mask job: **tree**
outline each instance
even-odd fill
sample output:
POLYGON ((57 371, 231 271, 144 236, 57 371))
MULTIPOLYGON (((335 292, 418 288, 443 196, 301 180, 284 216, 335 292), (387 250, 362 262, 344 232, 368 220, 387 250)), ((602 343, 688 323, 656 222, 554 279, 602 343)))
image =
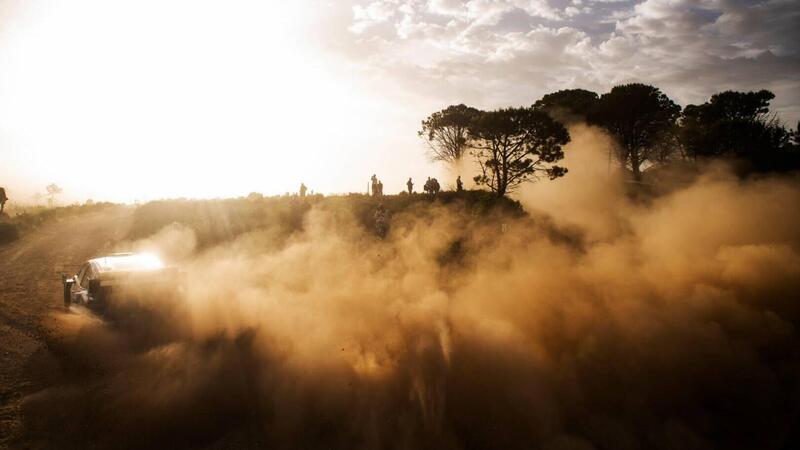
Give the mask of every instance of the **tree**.
POLYGON ((616 157, 621 165, 632 172, 635 181, 640 182, 642 178, 642 166, 647 162, 654 163, 664 158, 664 147, 671 139, 681 108, 657 88, 649 85, 635 83, 616 86, 608 93, 602 95, 589 115, 589 121, 604 128, 615 138, 617 145, 616 157))
POLYGON ((54 183, 52 183, 46 186, 46 190, 48 199, 48 204, 51 208, 54 205, 55 197, 64 191, 54 183))
POLYGON ((537 180, 542 176, 547 176, 550 180, 563 176, 568 169, 552 164, 564 158, 562 146, 570 140, 568 132, 561 123, 554 120, 544 112, 533 108, 510 108, 481 113, 470 126, 470 143, 472 151, 480 166, 481 174, 475 177, 476 184, 487 186, 500 197, 510 192, 524 182, 537 180))
POLYGON ((547 94, 533 104, 533 108, 542 110, 552 115, 557 118, 562 118, 573 121, 576 120, 584 120, 588 115, 598 100, 598 95, 594 92, 582 89, 567 89, 547 94))
POLYGON ((791 146, 792 146, 794 150, 798 150, 800 147, 800 121, 798 121, 797 126, 794 131, 790 131, 790 135, 789 142, 791 146))
POLYGON ((427 119, 422 121, 422 129, 417 133, 427 142, 433 160, 447 162, 457 162, 461 160, 468 148, 469 126, 480 111, 474 108, 461 104, 450 106, 443 110, 432 114, 427 119))
POLYGON ((686 105, 681 118, 681 141, 686 149, 688 155, 696 159, 714 157, 731 157, 748 162, 750 167, 758 171, 789 170, 798 168, 800 159, 796 147, 792 145, 792 132, 787 130, 769 110, 770 101, 774 98, 774 94, 766 90, 755 92, 741 92, 727 91, 713 95, 708 102, 698 105, 686 105))

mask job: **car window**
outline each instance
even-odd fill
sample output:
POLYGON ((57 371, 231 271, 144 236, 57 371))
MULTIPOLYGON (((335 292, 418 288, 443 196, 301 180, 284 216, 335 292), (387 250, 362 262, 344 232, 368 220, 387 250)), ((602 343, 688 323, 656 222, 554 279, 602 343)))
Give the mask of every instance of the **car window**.
POLYGON ((81 277, 79 282, 81 287, 86 288, 88 287, 89 280, 90 280, 92 276, 92 272, 91 267, 90 265, 87 265, 83 271, 83 276, 81 277))
POLYGON ((77 280, 78 284, 81 284, 82 282, 88 267, 88 264, 84 264, 80 269, 77 276, 77 280))

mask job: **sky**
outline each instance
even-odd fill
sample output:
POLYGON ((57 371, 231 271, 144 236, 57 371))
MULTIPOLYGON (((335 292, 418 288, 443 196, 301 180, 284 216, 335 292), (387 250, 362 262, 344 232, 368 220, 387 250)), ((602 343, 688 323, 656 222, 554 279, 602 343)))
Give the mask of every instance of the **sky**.
POLYGON ((270 195, 296 191, 302 182, 321 193, 364 192, 373 173, 383 180, 386 194, 401 191, 411 176, 420 188, 427 176, 438 176, 446 188, 455 174, 429 161, 417 132, 422 118, 450 104, 465 103, 482 109, 530 105, 546 93, 567 88, 586 88, 602 94, 618 83, 643 82, 656 85, 679 104, 701 103, 718 91, 768 89, 777 94, 772 107, 792 129, 800 117, 800 3, 795 0, 764 1, 612 0, 297 0, 287 1, 215 0, 0 0, 0 181, 14 201, 27 202, 52 181, 64 189, 62 201, 105 200, 128 202, 174 197, 205 198, 239 196, 255 191, 270 195))

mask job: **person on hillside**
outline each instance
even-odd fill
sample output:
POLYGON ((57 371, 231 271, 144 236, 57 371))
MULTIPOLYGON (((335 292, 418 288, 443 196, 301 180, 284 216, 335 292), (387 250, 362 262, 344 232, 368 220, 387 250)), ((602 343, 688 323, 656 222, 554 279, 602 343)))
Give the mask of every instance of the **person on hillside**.
POLYGON ((374 216, 374 223, 376 235, 383 239, 387 235, 389 224, 388 212, 381 202, 377 207, 374 216))
POLYGON ((408 193, 410 196, 413 192, 413 185, 412 178, 409 178, 406 184, 407 184, 408 193))
POLYGON ((1 187, 0 188, 0 213, 3 213, 5 204, 8 200, 8 198, 6 194, 5 188, 1 187))
POLYGON ((456 191, 459 192, 463 191, 463 184, 460 175, 457 177, 456 184, 456 191))
POLYGON ((377 195, 378 184, 378 180, 376 174, 373 174, 371 178, 371 192, 373 196, 377 195))
POLYGON ((378 196, 382 196, 383 194, 383 185, 382 181, 379 180, 378 182, 377 189, 377 194, 378 196))
POLYGON ((435 196, 440 190, 440 185, 437 179, 433 177, 432 182, 432 192, 435 196))
POLYGON ((306 196, 307 188, 304 183, 301 182, 301 184, 299 192, 301 198, 306 196))
POLYGON ((428 177, 424 185, 424 191, 427 195, 428 194, 432 193, 432 182, 430 177, 428 177))

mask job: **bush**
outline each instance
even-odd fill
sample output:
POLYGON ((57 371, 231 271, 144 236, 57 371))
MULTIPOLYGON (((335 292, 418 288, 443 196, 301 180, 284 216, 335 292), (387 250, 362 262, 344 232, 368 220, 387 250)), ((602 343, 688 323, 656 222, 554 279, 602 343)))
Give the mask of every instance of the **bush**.
POLYGON ((0 222, 0 244, 3 244, 15 241, 19 236, 19 232, 16 225, 8 222, 0 222))

